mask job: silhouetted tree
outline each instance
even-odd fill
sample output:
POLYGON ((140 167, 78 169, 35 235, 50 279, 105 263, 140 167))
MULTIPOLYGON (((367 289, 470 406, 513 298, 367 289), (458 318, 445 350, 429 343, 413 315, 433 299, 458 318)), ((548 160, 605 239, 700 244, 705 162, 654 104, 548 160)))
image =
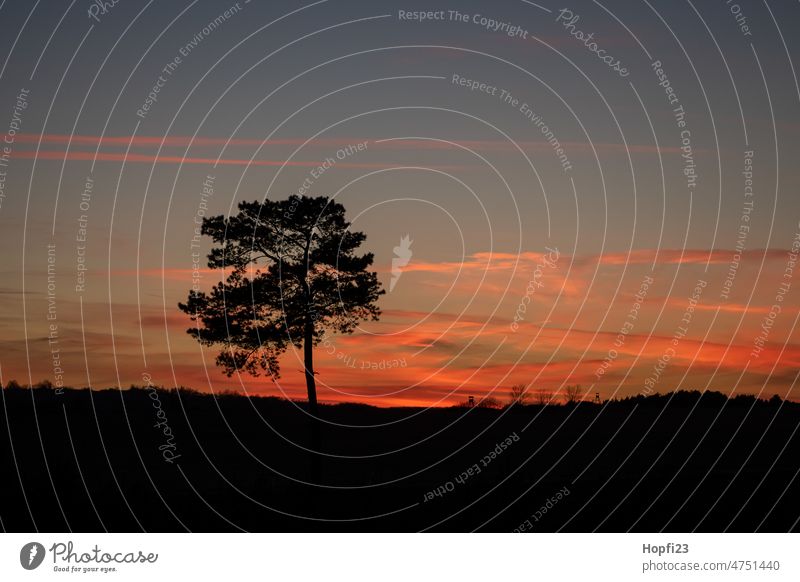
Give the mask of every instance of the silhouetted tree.
POLYGON ((528 387, 524 384, 514 384, 509 391, 509 406, 517 405, 524 406, 528 404, 530 399, 530 395, 528 391, 528 387))
POLYGON ((538 390, 536 394, 537 403, 541 406, 546 406, 550 404, 552 400, 553 395, 549 393, 544 390, 538 390))
POLYGON ((777 394, 773 394, 773 396, 768 400, 769 404, 770 404, 774 406, 778 406, 782 405, 783 401, 783 399, 777 394))
POLYGON ((373 254, 354 254, 366 237, 364 233, 351 231, 343 206, 326 197, 293 196, 285 200, 239 203, 237 215, 205 217, 200 231, 216 243, 208 256, 208 267, 223 270, 227 277, 208 293, 191 290, 186 303, 178 305, 197 325, 186 331, 203 344, 224 346, 215 361, 229 376, 240 369, 256 376, 265 371, 274 379, 279 377, 278 357, 291 345, 303 349, 305 378, 310 412, 316 417, 317 399, 312 347, 319 343, 328 329, 343 334, 351 333, 361 320, 377 320, 380 314, 376 301, 383 292, 376 273, 367 270, 373 262, 373 254))

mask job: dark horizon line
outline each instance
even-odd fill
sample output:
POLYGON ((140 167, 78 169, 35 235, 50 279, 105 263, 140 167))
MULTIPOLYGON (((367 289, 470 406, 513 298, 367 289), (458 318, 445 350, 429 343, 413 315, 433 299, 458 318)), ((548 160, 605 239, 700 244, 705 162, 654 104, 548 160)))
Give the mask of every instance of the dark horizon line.
MULTIPOLYGON (((704 399, 710 404, 725 404, 732 403, 738 406, 744 403, 799 406, 799 402, 782 398, 777 393, 766 399, 750 392, 730 395, 714 390, 705 391, 680 389, 663 393, 657 392, 648 395, 638 394, 604 400, 599 402, 589 399, 566 402, 561 398, 546 402, 511 403, 491 397, 469 404, 466 399, 458 403, 441 406, 383 406, 356 401, 344 401, 338 402, 320 401, 319 405, 327 407, 346 406, 385 410, 398 409, 474 409, 499 411, 511 408, 533 408, 537 409, 549 407, 570 408, 580 405, 586 407, 603 407, 607 405, 650 403, 662 403, 667 404, 675 398, 681 403, 704 399)), ((204 392, 191 387, 179 386, 168 388, 161 386, 132 384, 126 388, 111 386, 103 388, 61 386, 57 387, 47 380, 32 385, 22 384, 13 379, 4 386, 0 385, 2 392, 25 391, 33 390, 50 392, 55 396, 61 396, 67 391, 74 394, 88 391, 96 393, 115 391, 133 392, 151 390, 164 394, 182 394, 193 397, 202 397, 255 399, 303 405, 307 405, 307 400, 271 395, 247 394, 227 389, 220 392, 204 392)))

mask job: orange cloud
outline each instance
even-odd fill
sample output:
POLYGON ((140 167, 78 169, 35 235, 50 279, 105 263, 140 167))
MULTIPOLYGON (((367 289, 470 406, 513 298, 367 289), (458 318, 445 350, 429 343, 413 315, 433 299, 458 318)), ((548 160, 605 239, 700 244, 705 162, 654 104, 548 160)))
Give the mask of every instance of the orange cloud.
MULTIPOLYGON (((624 253, 608 253, 601 255, 583 257, 582 262, 598 262, 604 265, 650 264, 655 261, 659 264, 729 264, 735 255, 735 251, 722 249, 709 250, 697 249, 642 249, 624 253)), ((741 252, 742 260, 760 259, 765 256, 767 260, 786 257, 787 250, 775 249, 749 249, 741 252)))
MULTIPOLYGON (((424 289, 446 289, 457 271, 463 272, 446 304, 430 306, 431 313, 418 301, 421 293, 386 295, 381 321, 367 324, 361 332, 318 346, 316 358, 321 399, 331 401, 360 400, 376 404, 450 404, 470 394, 480 396, 496 389, 502 395, 513 382, 533 382, 535 387, 555 391, 565 383, 579 383, 609 393, 621 384, 620 395, 639 392, 658 359, 673 346, 676 350, 656 389, 666 391, 675 388, 685 372, 692 382, 711 382, 711 388, 729 390, 749 361, 748 370, 739 389, 759 389, 764 382, 789 386, 789 375, 800 366, 800 345, 793 343, 790 327, 798 308, 787 304, 759 358, 750 358, 754 340, 775 294, 773 285, 766 283, 767 291, 755 293, 752 305, 743 300, 721 303, 712 293, 714 277, 726 272, 733 251, 692 249, 645 249, 632 252, 559 257, 556 267, 546 270, 547 285, 536 293, 518 330, 512 332, 510 323, 525 290, 532 267, 546 255, 535 251, 470 254, 464 261, 411 261, 406 270, 423 279, 424 289), (657 266, 711 263, 708 288, 696 307, 689 334, 674 347, 672 335, 686 307, 686 280, 681 280, 666 298, 668 276, 648 296, 636 325, 620 346, 614 344, 641 278, 657 257, 657 266), (613 276, 588 279, 594 267, 617 276, 628 258, 639 268, 626 278, 615 299, 619 280, 613 276), (613 346, 618 356, 599 380, 594 373, 613 346), (706 336, 715 310, 721 311, 710 334, 706 336), (654 320, 663 308, 660 323, 654 320)), ((82 330, 95 357, 90 361, 95 386, 117 381, 109 355, 113 339, 123 385, 137 379, 141 371, 141 352, 145 350, 156 381, 171 386, 173 365, 178 383, 203 389, 242 389, 261 394, 284 394, 297 399, 304 396, 301 355, 290 351, 282 360, 283 378, 275 385, 267 378, 227 378, 213 365, 217 351, 199 346, 185 332, 191 323, 173 307, 185 297, 185 285, 162 286, 160 280, 188 283, 192 277, 192 269, 158 266, 141 270, 93 271, 94 276, 143 278, 143 295, 150 304, 85 302, 83 330, 75 302, 59 301, 59 322, 65 358, 76 385, 85 379, 82 330), (163 303, 167 305, 166 327, 163 303)), ((758 266, 765 255, 768 260, 760 280, 781 275, 787 250, 759 249, 743 252, 742 263, 758 266)), ((45 298, 30 296, 30 337, 46 337, 45 298)), ((11 337, 5 346, 19 364, 3 362, 5 376, 24 370, 19 340, 11 337)), ((38 366, 35 378, 49 375, 46 345, 40 342, 31 351, 32 366, 38 366)), ((209 280, 217 279, 221 272, 204 268, 200 273, 209 280)), ((14 315, 8 306, 2 314, 14 315)))

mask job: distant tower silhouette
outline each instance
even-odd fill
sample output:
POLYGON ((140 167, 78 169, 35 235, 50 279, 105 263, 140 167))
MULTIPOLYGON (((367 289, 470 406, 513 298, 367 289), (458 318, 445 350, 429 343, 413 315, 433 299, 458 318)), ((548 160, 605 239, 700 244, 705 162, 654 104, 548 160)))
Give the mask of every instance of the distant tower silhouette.
POLYGON ((598 393, 597 391, 595 396, 594 403, 597 404, 601 404, 600 395, 599 391, 598 393))
POLYGON ((475 403, 474 396, 468 396, 468 407, 474 407, 475 403))

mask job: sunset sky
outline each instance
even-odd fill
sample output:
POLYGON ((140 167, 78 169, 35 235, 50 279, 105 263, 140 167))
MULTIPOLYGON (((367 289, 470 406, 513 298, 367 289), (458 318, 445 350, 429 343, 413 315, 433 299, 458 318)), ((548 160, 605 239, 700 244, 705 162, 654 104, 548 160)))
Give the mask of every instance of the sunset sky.
MULTIPOLYGON (((305 398, 301 353, 289 351, 281 361, 282 378, 225 376, 214 364, 215 351, 200 346, 185 332, 190 322, 178 309, 197 275, 206 290, 221 276, 205 267, 194 273, 191 241, 197 218, 232 212, 241 200, 284 199, 309 183, 308 194, 333 196, 344 205, 355 230, 364 231, 384 289, 381 321, 366 323, 351 336, 331 337, 316 350, 320 399, 383 405, 447 405, 489 393, 505 401, 510 386, 521 382, 549 395, 573 383, 604 399, 687 388, 800 399, 794 384, 800 364, 800 269, 794 263, 800 250, 800 91, 795 70, 800 48, 777 4, 738 3, 740 17, 726 2, 575 2, 566 7, 546 1, 405 3, 389 2, 149 2, 126 0, 92 16, 91 2, 0 2, 0 17, 15 33, 0 39, 0 244, 3 250, 0 369, 3 383, 62 379, 67 386, 102 388, 142 383, 146 373, 159 385, 305 398), (410 255, 389 293, 395 249, 408 235, 410 255), (422 23, 407 15, 422 9, 435 13, 422 23)), ((205 237, 198 247, 203 256, 211 249, 205 237)))

